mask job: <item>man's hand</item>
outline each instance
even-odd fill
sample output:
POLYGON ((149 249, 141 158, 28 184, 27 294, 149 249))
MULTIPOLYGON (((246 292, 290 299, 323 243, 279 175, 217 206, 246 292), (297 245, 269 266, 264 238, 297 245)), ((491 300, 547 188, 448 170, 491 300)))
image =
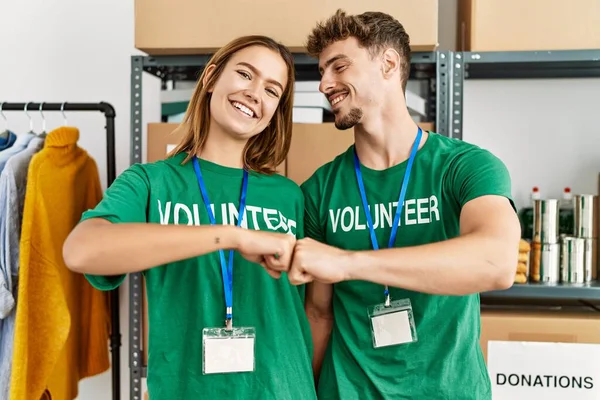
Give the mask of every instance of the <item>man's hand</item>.
POLYGON ((349 252, 330 246, 321 243, 309 238, 304 238, 296 242, 292 263, 288 276, 291 284, 298 285, 314 281, 331 284, 346 280, 346 266, 350 261, 349 252))
POLYGON ((286 272, 289 270, 296 240, 294 236, 287 234, 262 231, 250 230, 240 228, 240 234, 237 249, 240 254, 249 261, 259 264, 264 267, 267 273, 275 279, 279 279, 282 272, 286 272))

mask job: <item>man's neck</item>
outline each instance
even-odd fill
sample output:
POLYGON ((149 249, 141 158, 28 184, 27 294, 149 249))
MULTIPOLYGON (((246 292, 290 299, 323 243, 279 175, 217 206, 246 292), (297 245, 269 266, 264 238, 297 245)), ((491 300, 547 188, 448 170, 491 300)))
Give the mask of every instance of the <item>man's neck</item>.
POLYGON ((243 152, 246 142, 243 140, 236 140, 223 132, 212 124, 212 126, 203 147, 197 155, 204 160, 226 167, 235 168, 243 168, 244 164, 243 159, 243 152))
MULTIPOLYGON (((354 127, 355 147, 361 164, 369 168, 377 170, 383 170, 403 162, 409 158, 411 150, 417 135, 418 127, 407 112, 398 113, 395 109, 395 112, 383 113, 377 118, 371 118, 371 122, 364 124, 359 124, 354 127)), ((420 142, 420 148, 427 138, 427 133, 424 132, 420 142)))

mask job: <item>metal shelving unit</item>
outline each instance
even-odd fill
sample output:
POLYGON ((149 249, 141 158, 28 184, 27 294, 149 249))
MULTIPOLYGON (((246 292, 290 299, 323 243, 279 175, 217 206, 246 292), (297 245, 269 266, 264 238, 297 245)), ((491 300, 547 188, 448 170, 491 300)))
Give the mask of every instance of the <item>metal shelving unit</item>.
POLYGON ((535 79, 580 78, 595 78, 600 77, 600 48, 590 50, 535 51, 495 52, 459 52, 453 53, 453 91, 452 95, 454 111, 452 117, 452 136, 462 139, 463 99, 463 89, 464 81, 468 79, 535 79))
MULTIPOLYGON (((494 52, 461 52, 453 53, 453 63, 454 79, 453 94, 454 108, 452 126, 452 135, 462 139, 463 97, 463 89, 464 81, 468 79, 525 79, 596 78, 600 77, 600 49, 586 50, 538 51, 494 52)), ((481 297, 482 303, 489 303, 499 301, 521 304, 529 302, 544 302, 553 306, 560 306, 569 304, 573 302, 600 303, 600 282, 584 285, 557 285, 553 286, 541 284, 516 284, 507 290, 482 293, 481 297)))
POLYGON ((544 300, 559 303, 564 302, 577 301, 596 302, 600 303, 600 282, 596 281, 588 284, 563 284, 551 285, 531 283, 523 284, 514 284, 509 290, 495 291, 482 293, 481 297, 486 300, 499 299, 544 300))
MULTIPOLYGON (((182 81, 196 81, 204 67, 210 59, 209 55, 177 55, 173 56, 131 56, 131 143, 130 164, 142 163, 142 143, 143 139, 142 118, 142 73, 149 73, 159 78, 165 88, 173 82, 182 81)), ((427 81, 427 119, 435 122, 436 132, 450 137, 451 118, 454 108, 451 89, 454 85, 454 68, 451 62, 453 58, 452 52, 435 51, 412 54, 411 63, 411 79, 427 81)), ((143 330, 143 282, 141 272, 129 275, 130 303, 130 328, 129 332, 130 350, 130 399, 141 400, 143 395, 141 388, 142 379, 146 376, 146 366, 143 362, 142 344, 143 330)), ((304 54, 294 54, 297 81, 320 79, 317 64, 317 60, 304 54)))

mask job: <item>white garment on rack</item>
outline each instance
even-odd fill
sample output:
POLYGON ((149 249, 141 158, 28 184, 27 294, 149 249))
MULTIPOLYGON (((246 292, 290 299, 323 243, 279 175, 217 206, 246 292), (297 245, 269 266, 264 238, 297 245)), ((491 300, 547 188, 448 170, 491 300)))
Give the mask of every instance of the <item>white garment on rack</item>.
POLYGON ((0 399, 9 399, 10 378, 12 367, 13 343, 17 296, 17 282, 19 263, 19 246, 29 163, 34 155, 43 148, 44 139, 39 137, 32 137, 25 149, 9 158, 0 174, 0 399))

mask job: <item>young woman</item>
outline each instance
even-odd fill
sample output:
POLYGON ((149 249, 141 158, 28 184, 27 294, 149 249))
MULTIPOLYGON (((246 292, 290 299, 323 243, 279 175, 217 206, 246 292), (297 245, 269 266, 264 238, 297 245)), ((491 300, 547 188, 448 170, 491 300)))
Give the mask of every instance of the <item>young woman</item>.
POLYGON ((286 159, 291 137, 294 76, 293 58, 287 49, 267 37, 251 36, 235 40, 216 52, 200 77, 181 128, 188 130, 184 140, 164 161, 133 165, 119 176, 107 191, 101 203, 85 215, 64 244, 64 260, 71 270, 85 274, 92 285, 101 290, 114 289, 122 283, 127 273, 142 271, 146 282, 149 316, 148 386, 150 399, 316 399, 312 375, 310 331, 303 307, 303 292, 289 283, 286 272, 289 266, 296 238, 303 237, 303 195, 295 183, 273 172, 286 159))

